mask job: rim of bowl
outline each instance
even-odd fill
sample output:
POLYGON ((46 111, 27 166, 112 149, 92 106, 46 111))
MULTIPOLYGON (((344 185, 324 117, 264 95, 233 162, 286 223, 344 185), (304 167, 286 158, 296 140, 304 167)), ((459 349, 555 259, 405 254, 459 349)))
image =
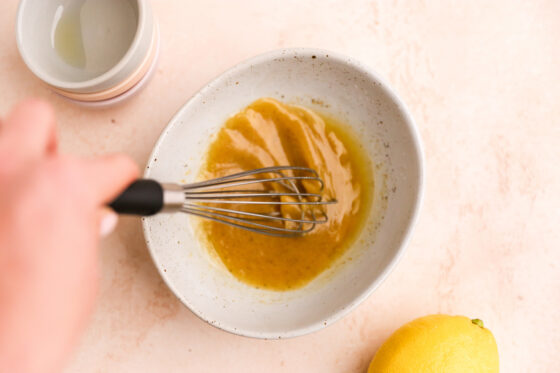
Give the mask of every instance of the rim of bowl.
POLYGON ((186 298, 178 292, 173 283, 163 271, 156 258, 152 244, 148 239, 148 223, 142 217, 142 225, 144 237, 151 257, 162 279, 177 298, 194 314, 199 318, 210 325, 227 332, 242 336, 263 339, 285 339, 305 335, 325 328, 340 320, 351 312, 374 292, 386 279, 402 258, 410 241, 414 228, 417 223, 424 196, 425 173, 424 166, 425 159, 422 142, 415 122, 408 108, 384 78, 371 68, 364 65, 357 60, 340 53, 318 48, 298 47, 300 48, 286 48, 269 51, 245 60, 238 63, 213 79, 191 97, 174 115, 163 130, 153 148, 144 171, 144 177, 149 177, 154 158, 166 137, 165 133, 181 122, 177 119, 188 109, 199 96, 211 89, 220 81, 228 78, 239 70, 244 69, 248 66, 272 60, 293 54, 304 57, 322 54, 335 61, 344 63, 348 65, 369 77, 371 81, 378 81, 382 88, 403 114, 406 126, 412 138, 413 147, 417 158, 418 180, 418 187, 408 226, 402 235, 397 249, 393 257, 374 281, 345 306, 334 312, 328 317, 306 325, 281 332, 260 332, 255 330, 239 328, 236 326, 223 324, 216 320, 212 320, 199 310, 194 308, 186 298))
POLYGON ((138 23, 133 40, 122 58, 112 67, 107 71, 98 76, 88 80, 76 82, 71 82, 58 79, 44 72, 43 68, 26 54, 23 41, 23 7, 31 0, 22 0, 19 4, 17 12, 16 25, 16 36, 17 46, 21 56, 27 66, 39 79, 52 86, 66 90, 81 89, 93 86, 101 83, 113 77, 126 65, 134 51, 139 46, 140 42, 141 30, 145 27, 146 19, 146 7, 145 0, 134 0, 138 6, 138 23))

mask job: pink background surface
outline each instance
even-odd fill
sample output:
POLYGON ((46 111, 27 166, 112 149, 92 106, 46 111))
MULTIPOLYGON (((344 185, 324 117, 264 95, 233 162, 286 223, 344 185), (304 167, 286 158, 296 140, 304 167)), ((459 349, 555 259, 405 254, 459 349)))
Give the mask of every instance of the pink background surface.
POLYGON ((20 99, 32 95, 45 98, 56 106, 62 150, 79 155, 125 152, 143 166, 159 134, 176 110, 206 82, 241 60, 275 48, 298 46, 320 47, 346 53, 367 63, 387 78, 411 109, 423 138, 426 154, 426 197, 419 221, 406 255, 389 279, 351 315, 323 331, 291 340, 261 341, 231 335, 204 324, 178 302, 165 286, 151 263, 137 218, 122 218, 118 230, 103 242, 101 249, 102 275, 99 302, 88 329, 69 364, 68 372, 365 372, 369 360, 386 337, 402 323, 428 313, 449 313, 481 318, 497 338, 502 372, 560 372, 560 232, 560 1, 367 1, 287 0, 199 1, 165 0, 152 1, 161 29, 162 42, 159 68, 149 86, 137 96, 117 108, 94 111, 75 106, 50 92, 26 69, 17 52, 14 33, 16 0, 0 2, 0 113, 5 113, 20 99))

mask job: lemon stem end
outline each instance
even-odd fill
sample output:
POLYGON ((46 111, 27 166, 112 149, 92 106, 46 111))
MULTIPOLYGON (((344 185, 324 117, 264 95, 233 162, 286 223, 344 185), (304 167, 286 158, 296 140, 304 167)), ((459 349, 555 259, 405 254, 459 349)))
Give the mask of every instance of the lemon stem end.
POLYGON ((484 328, 484 324, 482 320, 478 319, 471 319, 472 323, 477 325, 478 326, 482 328, 484 328))

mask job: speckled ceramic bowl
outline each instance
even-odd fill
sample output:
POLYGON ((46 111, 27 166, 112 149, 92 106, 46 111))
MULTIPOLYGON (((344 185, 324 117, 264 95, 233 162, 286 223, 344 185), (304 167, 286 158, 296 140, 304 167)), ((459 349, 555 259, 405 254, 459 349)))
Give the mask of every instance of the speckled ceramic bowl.
POLYGON ((327 51, 311 49, 290 49, 270 52, 240 63, 211 82, 187 102, 173 118, 160 137, 152 153, 145 173, 146 177, 169 182, 191 182, 195 180, 205 152, 212 138, 228 117, 258 98, 273 97, 288 103, 297 103, 321 110, 350 124, 359 136, 374 166, 375 189, 368 192, 373 193, 373 207, 365 227, 356 241, 337 263, 306 286, 295 291, 279 292, 255 289, 240 282, 211 257, 196 237, 189 216, 180 214, 154 216, 143 220, 145 237, 154 262, 165 282, 180 300, 204 321, 227 331, 246 336, 271 339, 292 337, 318 330, 336 321, 348 313, 377 288, 395 266, 403 253, 419 210, 422 196, 423 174, 423 159, 420 140, 413 120, 405 106, 384 80, 369 68, 350 58, 327 51))

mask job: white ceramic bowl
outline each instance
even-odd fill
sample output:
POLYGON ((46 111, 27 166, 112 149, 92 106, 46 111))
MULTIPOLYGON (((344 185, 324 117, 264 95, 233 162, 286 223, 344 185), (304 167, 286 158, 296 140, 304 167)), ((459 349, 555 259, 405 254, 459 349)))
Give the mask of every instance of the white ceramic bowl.
POLYGON ((311 49, 288 49, 266 53, 239 64, 217 78, 192 97, 174 117, 159 138, 146 168, 145 177, 167 182, 190 182, 195 180, 205 151, 212 138, 228 117, 258 98, 273 97, 289 103, 297 103, 326 112, 347 122, 358 133, 367 152, 375 166, 375 181, 373 210, 360 236, 344 256, 331 268, 303 288, 285 293, 255 289, 238 281, 210 256, 196 238, 189 216, 180 214, 162 215, 143 219, 145 237, 154 262, 165 282, 180 300, 198 316, 212 325, 233 333, 258 338, 287 338, 318 330, 336 321, 348 313, 377 288, 395 266, 402 255, 418 214, 422 196, 423 174, 423 158, 420 140, 413 120, 404 104, 377 74, 353 59, 327 51, 311 49))
POLYGON ((84 94, 98 92, 110 89, 120 84, 138 70, 150 52, 156 29, 156 25, 150 4, 148 0, 119 0, 130 2, 135 11, 137 26, 134 37, 128 49, 122 58, 106 72, 94 77, 85 76, 83 70, 73 68, 64 63, 57 54, 53 47, 53 25, 59 11, 73 2, 78 2, 83 0, 20 0, 16 23, 16 35, 18 48, 25 63, 32 72, 40 79, 57 90, 84 94))

